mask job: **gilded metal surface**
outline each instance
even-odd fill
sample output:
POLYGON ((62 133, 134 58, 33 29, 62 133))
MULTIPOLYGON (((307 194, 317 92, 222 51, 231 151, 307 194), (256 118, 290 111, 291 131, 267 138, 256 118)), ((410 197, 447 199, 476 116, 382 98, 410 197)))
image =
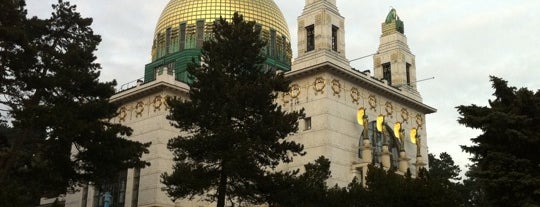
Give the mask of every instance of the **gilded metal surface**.
POLYGON ((208 28, 208 24, 221 17, 228 19, 237 11, 244 16, 247 21, 255 21, 262 26, 263 31, 275 30, 280 37, 283 36, 289 41, 290 37, 287 25, 283 14, 273 0, 171 0, 163 11, 156 26, 154 37, 154 41, 161 42, 163 40, 168 28, 173 28, 173 35, 175 35, 175 29, 184 22, 187 26, 188 35, 195 32, 197 21, 201 20, 205 20, 205 33, 210 33, 212 28, 208 28))

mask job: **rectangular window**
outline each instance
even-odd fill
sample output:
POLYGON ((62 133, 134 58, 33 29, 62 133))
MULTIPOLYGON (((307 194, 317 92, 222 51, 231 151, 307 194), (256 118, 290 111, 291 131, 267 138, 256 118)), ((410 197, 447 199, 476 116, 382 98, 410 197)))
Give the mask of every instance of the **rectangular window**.
POLYGON ((132 197, 131 206, 133 207, 137 207, 138 203, 139 190, 140 176, 140 170, 139 168, 135 168, 134 171, 133 184, 132 193, 132 197))
POLYGON ((411 85, 411 81, 410 70, 411 64, 407 63, 406 66, 406 75, 407 85, 411 86, 409 85, 411 85))
POLYGON ((282 37, 282 46, 280 52, 281 53, 280 56, 280 60, 284 61, 285 60, 286 62, 287 58, 287 40, 285 36, 283 34, 282 37))
POLYGON ((383 69, 383 79, 387 81, 389 85, 392 85, 392 80, 391 69, 391 65, 390 63, 386 63, 382 65, 383 69))
POLYGON ((315 40, 314 29, 314 25, 309 25, 311 26, 306 27, 306 38, 307 46, 306 51, 311 51, 315 49, 315 40))
POLYGON ((179 50, 181 51, 185 49, 186 33, 186 23, 182 23, 181 25, 180 23, 180 27, 179 44, 179 50))
POLYGON ((270 57, 274 57, 275 56, 276 44, 276 32, 275 30, 271 30, 270 33, 270 42, 269 55, 270 57))
POLYGON ((197 36, 196 47, 201 49, 204 41, 204 30, 205 24, 204 20, 198 20, 196 24, 196 32, 197 36))
POLYGON ((338 32, 339 28, 333 25, 332 26, 332 50, 337 51, 338 51, 338 32))
POLYGON ((170 53, 171 37, 171 28, 167 28, 166 32, 165 43, 166 50, 166 54, 169 54, 170 53))
POLYGON ((311 119, 311 117, 306 117, 308 118, 304 118, 304 131, 311 130, 312 126, 311 119))
POLYGON ((125 198, 126 187, 127 175, 127 169, 125 171, 118 173, 115 180, 113 182, 104 184, 104 185, 95 187, 94 201, 93 206, 96 207, 103 207, 104 201, 104 197, 105 193, 109 193, 111 196, 110 205, 111 207, 124 206, 125 198))

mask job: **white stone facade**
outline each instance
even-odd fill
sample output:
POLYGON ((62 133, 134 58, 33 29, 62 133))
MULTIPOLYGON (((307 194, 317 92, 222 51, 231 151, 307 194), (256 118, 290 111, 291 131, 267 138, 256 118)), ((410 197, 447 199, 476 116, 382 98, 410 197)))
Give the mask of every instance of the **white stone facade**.
MULTIPOLYGON (((408 167, 414 176, 417 166, 427 166, 427 151, 426 114, 435 113, 435 109, 424 104, 414 84, 402 85, 407 82, 405 68, 409 64, 409 82, 416 82, 416 69, 414 56, 410 51, 404 35, 400 33, 381 36, 381 43, 377 53, 374 57, 374 75, 353 70, 345 57, 344 26, 344 18, 340 16, 334 0, 306 0, 306 7, 299 18, 298 37, 298 56, 293 63, 292 70, 284 74, 292 81, 290 93, 280 93, 276 102, 282 105, 286 111, 305 109, 307 119, 299 120, 299 132, 289 138, 304 145, 307 155, 300 157, 295 157, 293 162, 281 165, 280 170, 303 169, 304 164, 315 161, 320 155, 330 159, 332 173, 328 185, 346 186, 355 177, 366 175, 367 165, 372 162, 371 151, 375 147, 363 146, 366 141, 361 139, 364 127, 358 124, 357 111, 363 107, 370 123, 380 116, 384 116, 387 125, 392 126, 396 123, 401 123, 404 134, 400 160, 397 166, 402 173, 408 167), (392 63, 392 86, 383 78, 382 63, 392 63), (307 52, 308 36, 306 28, 312 24, 314 29, 314 48, 307 52), (408 132, 416 128, 420 139, 420 155, 408 132)), ((167 148, 168 141, 172 138, 178 136, 179 131, 170 125, 170 121, 166 119, 168 109, 165 100, 168 96, 186 100, 189 88, 186 84, 176 81, 170 73, 157 74, 156 80, 121 92, 112 97, 111 101, 120 104, 119 115, 112 122, 121 123, 132 128, 133 133, 130 139, 145 143, 152 142, 148 153, 142 157, 152 165, 140 170, 140 178, 136 180, 136 170, 132 169, 128 170, 125 188, 124 206, 155 207, 194 206, 213 206, 209 203, 200 201, 178 201, 174 204, 162 189, 163 185, 160 181, 162 173, 171 171, 173 163, 172 154, 167 148)), ((93 187, 65 197, 67 207, 92 207, 95 202, 93 187)), ((383 152, 380 157, 385 167, 390 165, 386 159, 383 152)))

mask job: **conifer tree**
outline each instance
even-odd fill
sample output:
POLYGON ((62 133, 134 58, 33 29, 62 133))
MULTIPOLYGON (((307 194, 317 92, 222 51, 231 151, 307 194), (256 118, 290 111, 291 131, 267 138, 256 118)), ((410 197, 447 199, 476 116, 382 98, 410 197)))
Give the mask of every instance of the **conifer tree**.
POLYGON ((471 159, 473 165, 467 174, 479 188, 475 195, 480 198, 490 206, 540 206, 540 157, 538 153, 540 146, 540 102, 540 91, 534 92, 524 88, 509 87, 507 81, 496 77, 491 77, 492 85, 495 90, 494 99, 489 101, 489 106, 481 106, 473 105, 456 107, 461 116, 458 121, 465 126, 483 131, 480 135, 471 139, 474 145, 468 146, 461 146, 463 150, 474 155, 471 159))
POLYGON ((268 184, 272 171, 279 163, 292 161, 292 156, 302 154, 303 146, 285 138, 298 130, 298 118, 303 117, 303 112, 285 112, 275 101, 278 92, 285 92, 289 90, 289 81, 284 78, 283 74, 264 64, 265 59, 261 50, 266 43, 260 39, 260 28, 255 27, 255 22, 246 22, 237 12, 229 22, 221 18, 214 23, 213 38, 204 43, 199 63, 193 63, 187 67, 194 82, 190 84, 189 101, 170 100, 171 111, 168 117, 180 131, 181 135, 169 141, 168 146, 174 155, 173 172, 163 174, 162 179, 168 193, 173 199, 188 198, 199 195, 216 202, 218 207, 225 206, 226 199, 230 202, 262 203, 265 199, 260 183, 268 184))
POLYGON ((109 122, 117 113, 117 106, 109 102, 109 98, 115 93, 115 82, 99 82, 100 65, 95 62, 96 58, 94 53, 101 39, 91 28, 92 19, 82 17, 76 12, 75 6, 61 0, 54 6, 51 18, 43 19, 26 17, 25 2, 21 0, 13 1, 0 1, 0 106, 3 124, 0 133, 0 206, 36 206, 41 196, 56 196, 82 184, 92 183, 98 186, 109 181, 117 172, 134 167, 143 167, 148 164, 140 159, 143 153, 147 153, 147 145, 125 139, 131 132, 130 128, 109 122))

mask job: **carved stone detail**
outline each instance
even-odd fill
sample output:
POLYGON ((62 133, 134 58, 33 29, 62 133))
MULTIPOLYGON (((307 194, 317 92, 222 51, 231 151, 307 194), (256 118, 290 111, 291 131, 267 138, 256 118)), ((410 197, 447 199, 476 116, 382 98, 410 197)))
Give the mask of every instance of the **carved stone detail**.
POLYGON ((378 110, 376 110, 377 104, 377 97, 376 99, 375 95, 370 95, 368 98, 368 104, 370 105, 370 109, 376 111, 378 110))
POLYGON ((355 87, 352 87, 350 93, 352 100, 353 103, 359 104, 360 94, 359 90, 355 87))
POLYGON ((333 95, 336 96, 336 94, 339 98, 340 97, 341 89, 341 84, 339 80, 335 80, 335 79, 331 81, 331 84, 332 82, 331 87, 333 91, 333 95))
POLYGON ((119 122, 125 122, 126 120, 127 114, 127 110, 125 106, 124 106, 119 109, 118 119, 119 117, 119 122))
POLYGON ((136 116, 137 118, 142 116, 142 114, 144 111, 144 103, 141 101, 140 101, 136 104, 135 109, 136 116))
POLYGON ((394 112, 393 106, 391 102, 386 102, 385 105, 385 110, 387 114, 387 116, 392 117, 393 117, 393 110, 394 112))
POLYGON ((161 106, 163 105, 163 101, 164 102, 162 97, 158 95, 158 96, 155 97, 153 101, 154 112, 159 111, 161 111, 161 106))
POLYGON ((324 89, 326 85, 326 80, 324 78, 320 77, 316 78, 313 84, 313 87, 315 91, 315 95, 317 95, 319 93, 324 94, 324 89))
POLYGON ((416 123, 418 127, 418 128, 422 128, 423 126, 423 122, 424 122, 421 114, 417 114, 416 117, 416 123))
POLYGON ((401 110, 401 114, 402 122, 404 123, 408 123, 409 118, 409 114, 407 109, 406 108, 402 108, 401 110))

